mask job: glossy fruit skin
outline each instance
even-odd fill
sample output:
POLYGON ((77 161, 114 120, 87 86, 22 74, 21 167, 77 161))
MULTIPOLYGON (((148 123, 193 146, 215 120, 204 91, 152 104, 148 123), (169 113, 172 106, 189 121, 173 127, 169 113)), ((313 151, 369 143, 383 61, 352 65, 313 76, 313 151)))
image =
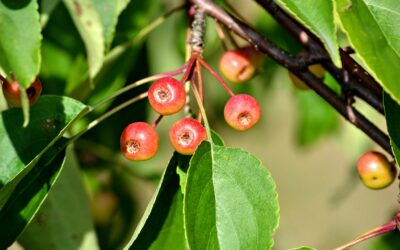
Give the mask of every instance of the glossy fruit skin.
POLYGON ((262 111, 256 99, 250 95, 244 94, 240 94, 233 96, 229 99, 225 105, 224 112, 224 117, 227 123, 233 128, 239 131, 244 131, 249 129, 258 123, 260 119, 262 111))
POLYGON ((236 83, 240 84, 249 80, 255 75, 257 68, 261 65, 262 61, 262 54, 251 46, 247 46, 234 50, 229 50, 224 53, 220 60, 219 67, 222 74, 228 81, 232 83, 236 83))
POLYGON ((374 151, 368 151, 362 155, 359 159, 357 163, 357 167, 359 175, 364 185, 371 189, 381 189, 386 187, 390 185, 395 179, 397 170, 395 166, 391 163, 389 161, 386 156, 381 153, 374 151))
POLYGON ((159 142, 159 138, 157 133, 154 127, 144 122, 136 122, 128 125, 123 131, 120 138, 120 147, 121 151, 126 158, 130 160, 137 161, 147 160, 152 158, 156 153, 158 149, 159 142))
POLYGON ((169 134, 170 141, 175 150, 180 153, 184 155, 192 155, 195 151, 200 143, 205 140, 207 136, 206 131, 202 124, 196 120, 192 118, 184 118, 174 123, 170 129, 169 134))
MULTIPOLYGON (((4 96, 7 101, 8 105, 11 107, 20 107, 22 106, 21 101, 21 89, 19 84, 15 79, 11 84, 7 82, 3 82, 2 84, 2 88, 4 96)), ((29 99, 29 103, 32 104, 36 102, 36 101, 39 97, 42 91, 42 85, 39 79, 37 77, 35 80, 26 90, 27 95, 29 99)))
POLYGON ((151 85, 148 91, 148 97, 151 107, 158 113, 162 115, 170 115, 178 112, 184 107, 186 100, 186 93, 182 85, 179 81, 173 78, 169 77, 165 77, 158 80, 151 85))

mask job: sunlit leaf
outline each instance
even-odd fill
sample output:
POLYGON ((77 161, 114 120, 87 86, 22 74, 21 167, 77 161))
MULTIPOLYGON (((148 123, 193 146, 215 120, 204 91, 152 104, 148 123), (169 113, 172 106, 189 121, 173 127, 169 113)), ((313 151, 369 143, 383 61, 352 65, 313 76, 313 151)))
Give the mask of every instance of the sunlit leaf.
POLYGON ((400 19, 400 7, 397 0, 336 0, 336 9, 344 30, 352 46, 356 50, 358 57, 361 58, 368 70, 390 95, 395 100, 400 104, 400 84, 398 84, 398 72, 400 72, 400 39, 399 41, 400 27, 398 24, 400 19))
POLYGON ((279 209, 275 184, 269 173, 259 160, 242 150, 213 145, 208 142, 203 142, 199 147, 190 162, 185 193, 184 208, 185 227, 190 249, 270 249, 273 244, 273 234, 278 225, 279 209))
POLYGON ((37 1, 25 1, 3 0, 0 3, 0 27, 2 39, 0 39, 0 61, 1 67, 5 72, 6 74, 13 73, 20 84, 26 89, 33 82, 39 71, 41 58, 40 57, 41 29, 39 19, 38 6, 37 1))
POLYGON ((336 28, 334 20, 334 7, 333 1, 329 0, 305 0, 301 1, 295 0, 279 0, 283 7, 284 7, 298 20, 305 26, 311 30, 322 42, 329 53, 333 61, 337 66, 341 66, 341 62, 339 54, 339 48, 336 36, 336 28))
POLYGON ((57 181, 49 193, 47 198, 38 212, 24 232, 18 239, 18 242, 27 249, 49 249, 53 248, 60 249, 99 249, 90 212, 88 198, 84 188, 76 160, 72 151, 68 151, 64 166, 60 173, 57 181))

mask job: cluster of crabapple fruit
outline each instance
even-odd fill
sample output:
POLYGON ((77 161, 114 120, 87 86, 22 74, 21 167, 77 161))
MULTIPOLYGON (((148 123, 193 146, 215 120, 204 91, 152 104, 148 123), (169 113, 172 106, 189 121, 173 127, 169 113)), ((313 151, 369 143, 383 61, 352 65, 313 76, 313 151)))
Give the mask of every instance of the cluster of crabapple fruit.
MULTIPOLYGON (((233 128, 239 131, 245 131, 257 124, 261 116, 261 109, 256 99, 250 95, 244 94, 234 94, 223 80, 197 53, 193 53, 191 59, 180 69, 171 73, 166 73, 151 85, 148 91, 148 101, 153 110, 161 116, 151 125, 145 122, 135 122, 128 125, 123 131, 120 138, 120 145, 121 151, 127 159, 137 161, 150 159, 155 155, 158 149, 159 138, 155 128, 163 116, 175 114, 183 109, 186 103, 187 95, 184 86, 185 81, 190 81, 192 91, 197 96, 196 100, 199 106, 202 107, 203 98, 202 79, 200 70, 202 66, 212 74, 231 96, 224 106, 224 117, 227 123, 233 128), (180 81, 171 77, 184 72, 184 75, 180 81)), ((169 139, 174 149, 179 153, 186 155, 192 155, 195 151, 200 143, 207 138, 207 132, 202 123, 202 113, 200 112, 197 119, 191 118, 184 118, 177 121, 173 124, 169 131, 169 139)), ((221 70, 226 77, 234 82, 239 82, 250 79, 254 74, 257 63, 260 59, 249 46, 234 56, 230 56, 229 60, 224 59, 226 55, 233 52, 227 50, 221 60, 221 70), (223 64, 231 64, 233 61, 239 61, 242 67, 223 66, 223 64), (246 55, 244 59, 242 55, 246 55)))
MULTIPOLYGON (((11 107, 20 107, 22 106, 21 101, 21 88, 17 80, 13 77, 13 79, 11 82, 6 79, 2 76, 0 74, 0 80, 2 83, 2 88, 3 94, 10 108, 11 107)), ((42 90, 42 85, 39 79, 37 77, 32 84, 25 90, 29 100, 29 104, 34 104, 32 103, 36 102, 40 95, 42 90)))
POLYGON ((373 151, 367 151, 358 159, 357 164, 357 168, 360 178, 365 186, 371 189, 382 189, 390 185, 395 180, 397 172, 396 166, 391 162, 388 159, 385 155, 379 152, 373 151))

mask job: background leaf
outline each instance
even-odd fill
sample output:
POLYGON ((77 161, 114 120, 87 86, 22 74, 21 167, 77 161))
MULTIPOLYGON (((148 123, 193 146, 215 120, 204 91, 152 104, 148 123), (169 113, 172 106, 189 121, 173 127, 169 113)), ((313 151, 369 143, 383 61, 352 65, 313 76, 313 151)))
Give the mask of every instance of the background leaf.
POLYGON ((81 177, 74 154, 68 149, 67 159, 58 179, 40 210, 36 215, 34 219, 17 241, 27 249, 63 249, 67 250, 72 249, 98 249, 94 228, 90 212, 88 198, 81 177))
POLYGON ((213 146, 208 142, 203 142, 191 159, 185 193, 184 210, 186 232, 190 248, 194 249, 270 249, 273 243, 272 236, 278 224, 278 216, 279 207, 274 182, 266 169, 262 166, 260 161, 242 150, 217 146, 213 146))
POLYGON ((31 122, 27 128, 22 129, 22 116, 19 109, 12 109, 2 112, 0 116, 0 147, 3 153, 0 156, 0 187, 8 183, 18 175, 52 140, 61 136, 60 133, 65 130, 69 123, 75 118, 84 110, 85 106, 81 103, 73 99, 67 97, 53 96, 42 96, 31 108, 31 122))
POLYGON ((105 44, 107 49, 109 48, 113 39, 119 15, 129 2, 130 1, 124 0, 113 1, 105 0, 92 0, 101 20, 103 27, 103 33, 105 44))
MULTIPOLYGON (((13 109, 3 112, 0 117, 1 121, 0 126, 0 146, 6 153, 0 155, 0 210, 6 205, 10 197, 19 199, 18 195, 13 196, 13 191, 19 193, 17 188, 20 181, 27 177, 29 181, 34 181, 41 176, 37 174, 42 172, 43 167, 55 157, 67 144, 67 140, 59 140, 63 133, 84 109, 84 105, 72 99, 66 97, 52 96, 42 96, 32 108, 32 114, 34 118, 28 127, 23 129, 20 124, 22 123, 22 118, 18 109, 13 109), (37 166, 32 173, 32 169, 36 164, 37 166), (34 178, 30 174, 34 174, 34 178)), ((35 196, 35 192, 29 196, 21 196, 27 201, 35 196)))
POLYGON ((104 30, 100 16, 92 0, 82 0, 78 1, 70 0, 63 0, 78 30, 85 45, 87 53, 89 66, 89 74, 91 78, 95 76, 100 69, 103 62, 105 50, 105 42, 103 34, 104 30))
POLYGON ((21 85, 26 88, 33 82, 39 71, 41 58, 40 57, 41 30, 40 25, 37 1, 22 1, 4 0, 0 2, 0 28, 3 39, 0 39, 0 61, 1 67, 5 72, 7 74, 11 72, 14 73, 16 78, 21 85))
POLYGON ((0 239, 0 249, 5 249, 14 242, 26 226, 32 219, 40 207, 47 196, 49 190, 56 180, 60 170, 64 163, 65 153, 63 153, 58 155, 54 161, 45 157, 42 158, 37 168, 29 173, 20 181, 11 194, 10 198, 2 207, 0 211, 0 219, 2 222, 0 225, 0 233, 2 236, 0 239))
POLYGON ((395 100, 400 104, 400 86, 398 83, 398 72, 400 72, 400 43, 398 38, 400 33, 400 28, 398 24, 400 18, 398 1, 394 0, 336 0, 336 10, 339 15, 343 28, 352 46, 356 51, 358 56, 363 60, 369 71, 374 77, 392 97, 395 100))
MULTIPOLYGON (((308 146, 314 143, 323 137, 333 133, 339 128, 339 117, 336 111, 320 97, 309 91, 300 91, 297 91, 296 105, 298 111, 297 115, 296 134, 297 143, 302 146, 308 146)), ((325 81, 331 88, 338 92, 338 84, 334 81, 330 75, 326 74, 325 81)))
POLYGON ((51 14, 56 7, 60 2, 60 0, 41 0, 40 5, 40 10, 41 14, 40 19, 41 26, 44 27, 47 23, 49 19, 51 14))
POLYGON ((175 153, 168 165, 162 177, 158 188, 149 204, 130 241, 125 249, 152 249, 156 250, 161 249, 185 249, 185 241, 183 222, 183 198, 179 186, 179 179, 176 171, 177 167, 184 167, 188 165, 189 157, 180 155, 175 153))
POLYGON ((329 0, 305 0, 301 1, 295 0, 279 0, 280 3, 298 20, 305 26, 311 30, 323 43, 326 49, 330 55, 333 61, 337 66, 341 66, 341 62, 339 54, 339 49, 337 40, 336 35, 336 29, 334 21, 334 12, 333 1, 329 0))

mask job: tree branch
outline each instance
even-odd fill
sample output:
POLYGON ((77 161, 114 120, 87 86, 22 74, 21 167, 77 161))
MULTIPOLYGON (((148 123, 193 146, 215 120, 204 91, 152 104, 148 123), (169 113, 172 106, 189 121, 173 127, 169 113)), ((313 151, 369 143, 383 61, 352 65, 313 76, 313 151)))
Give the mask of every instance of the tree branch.
MULTIPOLYGON (((309 45, 313 52, 309 57, 303 60, 301 58, 291 56, 286 52, 262 36, 253 29, 233 16, 229 14, 209 0, 191 0, 191 2, 204 10, 206 14, 216 19, 232 31, 243 38, 283 66, 287 68, 301 79, 305 81, 307 85, 323 98, 343 116, 351 123, 360 129, 390 154, 392 154, 388 136, 373 124, 352 106, 348 104, 344 98, 339 96, 328 87, 319 79, 315 77, 312 73, 308 71, 307 66, 315 62, 327 61, 327 66, 330 63, 326 57, 327 52, 320 52, 317 45, 313 43, 309 45)), ((342 84, 342 75, 338 71, 336 76, 342 84)), ((306 43, 311 41, 307 39, 303 41, 306 43)), ((270 0, 265 3, 273 2, 270 0)), ((265 2, 261 0, 256 1, 265 2)))
MULTIPOLYGON (((383 100, 382 89, 378 83, 367 72, 364 68, 352 59, 350 55, 341 49, 340 54, 344 69, 337 68, 331 61, 323 61, 323 65, 346 91, 349 91, 356 96, 367 102, 379 112, 383 115, 384 111, 382 102, 383 100), (346 69, 348 72, 344 72, 346 69), (360 84, 361 82, 365 84, 360 84)), ((311 33, 302 25, 285 12, 281 7, 271 0, 255 0, 276 19, 293 37, 312 53, 317 53, 329 56, 320 40, 311 33)))

